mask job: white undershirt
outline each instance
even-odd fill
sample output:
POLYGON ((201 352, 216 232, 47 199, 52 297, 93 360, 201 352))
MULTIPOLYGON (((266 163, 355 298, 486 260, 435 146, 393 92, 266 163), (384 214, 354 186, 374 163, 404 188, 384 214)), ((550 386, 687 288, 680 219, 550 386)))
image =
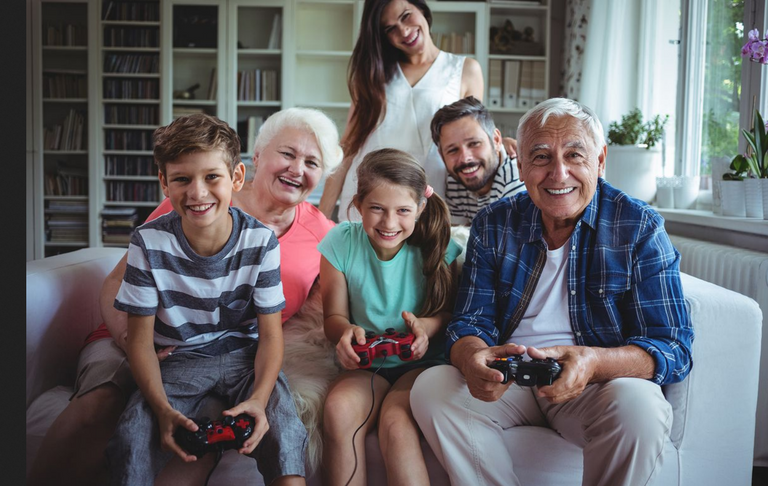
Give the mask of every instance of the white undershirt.
POLYGON ((532 298, 518 327, 507 342, 540 348, 558 345, 572 345, 576 344, 569 318, 568 306, 567 283, 568 243, 557 249, 547 251, 547 259, 532 298))

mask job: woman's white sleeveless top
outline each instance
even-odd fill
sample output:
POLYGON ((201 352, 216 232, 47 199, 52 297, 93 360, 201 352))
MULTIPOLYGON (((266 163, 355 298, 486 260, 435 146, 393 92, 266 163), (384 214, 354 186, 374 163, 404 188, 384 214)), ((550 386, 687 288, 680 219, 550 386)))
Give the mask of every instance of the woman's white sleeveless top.
MULTIPOLYGON (((347 208, 357 189, 357 168, 367 153, 383 148, 393 148, 405 151, 414 156, 425 169, 428 182, 440 196, 444 197, 446 173, 445 166, 431 137, 430 124, 435 113, 442 107, 459 99, 461 92, 461 79, 465 57, 440 51, 432 65, 420 80, 412 87, 407 80, 398 64, 396 72, 392 79, 386 86, 386 115, 378 127, 371 133, 354 159, 345 179, 340 198, 339 221, 347 220, 347 208)), ((354 207, 349 210, 349 219, 359 221, 360 217, 354 207)))

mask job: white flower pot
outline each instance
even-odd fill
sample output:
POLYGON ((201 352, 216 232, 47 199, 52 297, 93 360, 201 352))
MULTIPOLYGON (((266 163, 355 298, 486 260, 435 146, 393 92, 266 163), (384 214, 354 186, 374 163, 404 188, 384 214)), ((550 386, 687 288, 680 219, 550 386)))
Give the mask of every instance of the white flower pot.
POLYGON ((674 207, 677 209, 695 209, 697 197, 699 192, 700 178, 699 176, 684 176, 680 178, 680 184, 674 188, 674 207))
POLYGON ((751 218, 756 218, 763 219, 763 203, 760 179, 744 179, 745 187, 745 207, 746 217, 751 218))
POLYGON ((768 177, 763 179, 759 179, 759 181, 761 188, 762 201, 763 215, 763 220, 768 220, 768 177))
POLYGON ((725 216, 740 217, 746 217, 746 209, 745 186, 744 181, 721 181, 721 197, 722 213, 725 216))
POLYGON ((608 149, 608 154, 606 161, 604 178, 613 186, 640 200, 651 202, 656 194, 656 177, 661 175, 661 146, 655 146, 649 149, 635 146, 618 146, 610 145, 608 149))

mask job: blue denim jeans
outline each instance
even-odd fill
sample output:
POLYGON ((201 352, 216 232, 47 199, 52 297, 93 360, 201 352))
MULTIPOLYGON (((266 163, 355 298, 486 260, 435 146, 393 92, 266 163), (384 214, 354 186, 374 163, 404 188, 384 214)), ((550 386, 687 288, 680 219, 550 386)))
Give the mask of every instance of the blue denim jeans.
MULTIPOLYGON (((194 352, 175 353, 160 363, 162 379, 170 405, 186 416, 194 419, 205 397, 210 394, 220 395, 231 408, 249 397, 254 384, 254 360, 257 344, 246 348, 218 356, 208 356, 194 352)), ((151 485, 159 472, 172 457, 173 453, 161 450, 157 422, 152 410, 140 391, 136 391, 131 397, 120 419, 116 432, 109 442, 106 453, 111 475, 111 483, 117 485, 151 485)), ((251 454, 267 485, 280 476, 292 475, 305 476, 305 453, 308 439, 305 427, 298 416, 285 375, 281 371, 267 405, 266 415, 270 428, 251 454)))

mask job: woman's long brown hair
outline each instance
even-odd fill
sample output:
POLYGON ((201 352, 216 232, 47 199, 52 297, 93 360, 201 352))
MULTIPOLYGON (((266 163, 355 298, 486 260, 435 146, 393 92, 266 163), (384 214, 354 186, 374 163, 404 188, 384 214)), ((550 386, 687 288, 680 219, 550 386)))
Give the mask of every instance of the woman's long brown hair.
MULTIPOLYGON (((390 44, 381 26, 382 11, 392 0, 365 0, 360 29, 360 33, 352 54, 348 68, 348 87, 355 109, 349 122, 348 135, 342 143, 345 155, 355 156, 386 113, 386 103, 385 86, 394 76, 402 52, 390 44)), ((432 21, 431 11, 424 0, 406 0, 422 12, 431 29, 432 21)))

